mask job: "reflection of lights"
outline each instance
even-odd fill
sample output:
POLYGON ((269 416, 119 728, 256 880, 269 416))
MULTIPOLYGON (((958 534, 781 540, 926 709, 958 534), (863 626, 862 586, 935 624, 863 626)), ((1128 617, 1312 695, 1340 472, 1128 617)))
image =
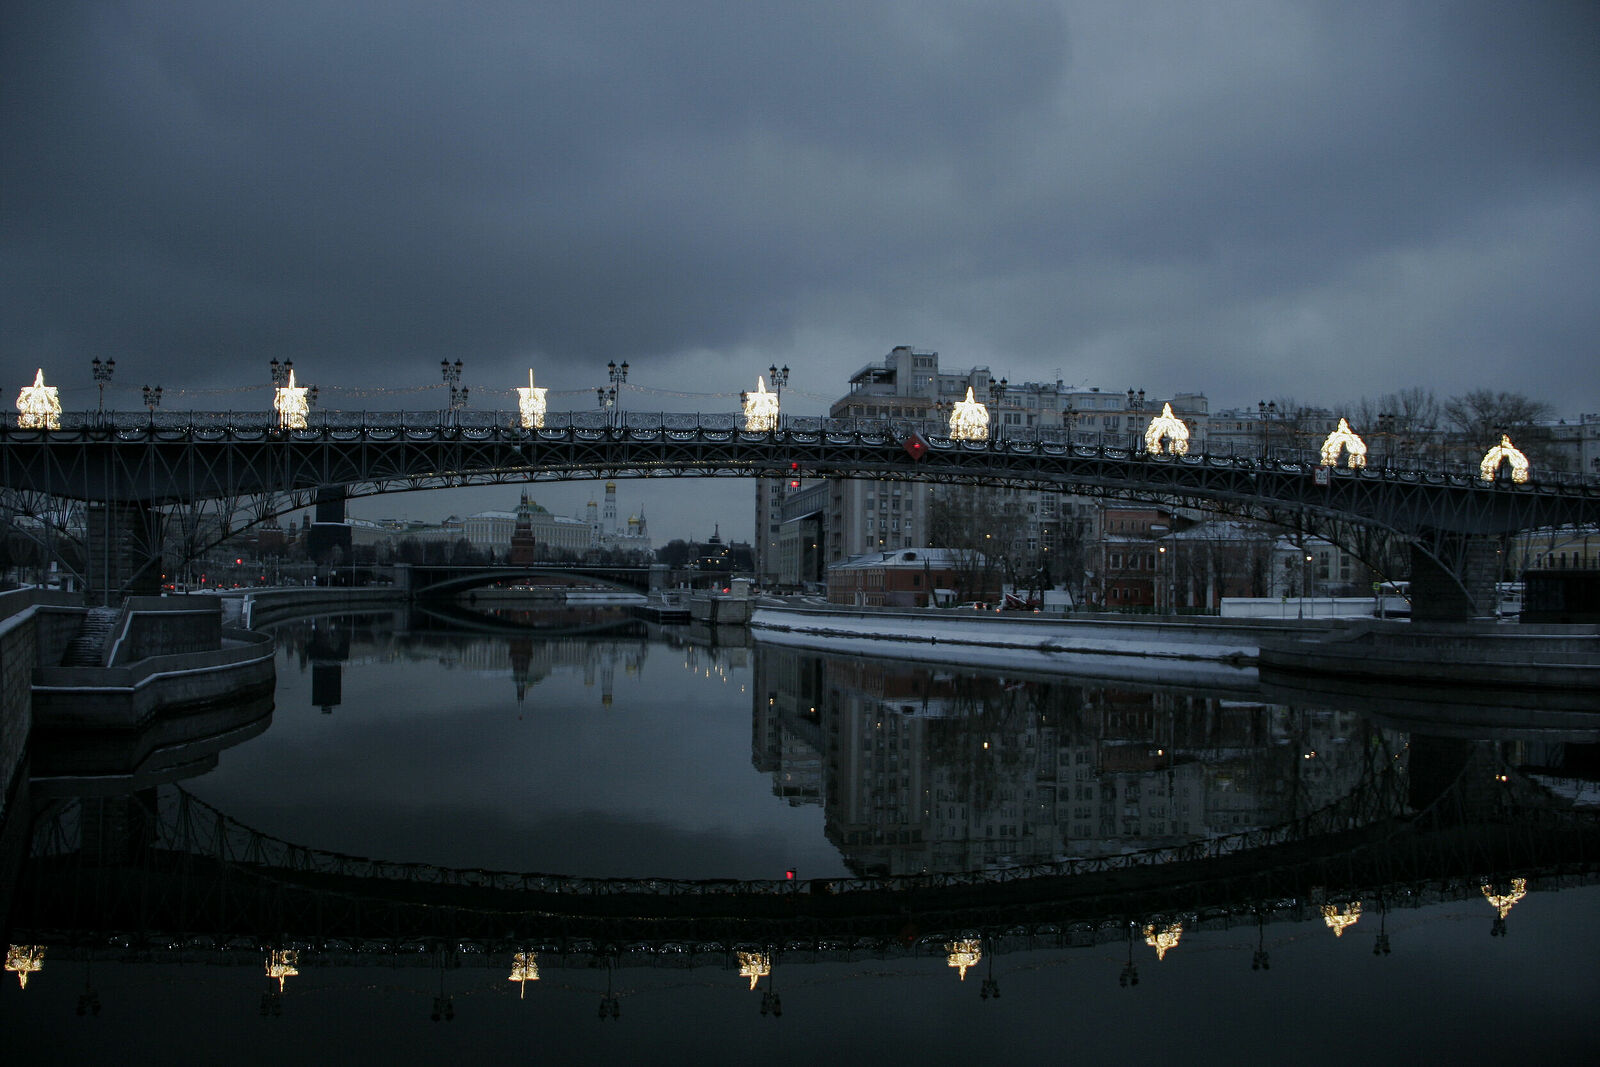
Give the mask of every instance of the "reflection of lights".
POLYGON ((18 427, 24 429, 59 429, 61 409, 58 389, 44 385, 43 373, 41 368, 37 370, 35 382, 21 390, 16 405, 19 412, 18 427))
POLYGON ((964 981, 966 970, 980 962, 982 957, 980 941, 968 939, 946 943, 947 957, 947 966, 957 968, 960 979, 964 981))
POLYGON ((543 428, 546 411, 546 388, 534 388, 534 373, 531 368, 529 372, 528 387, 517 387, 521 427, 527 429, 543 428))
POLYGON ((1486 453, 1480 465, 1480 479, 1486 483, 1495 481, 1501 461, 1508 461, 1511 466, 1512 481, 1517 484, 1526 483, 1529 479, 1530 466, 1524 454, 1511 443, 1508 435, 1502 434, 1500 442, 1486 453))
POLYGON ((1174 415, 1170 403, 1165 403, 1161 414, 1153 418, 1145 434, 1146 451, 1153 455, 1159 455, 1163 453, 1162 444, 1163 437, 1169 439, 1169 451, 1174 456, 1186 455, 1189 447, 1189 433, 1185 424, 1174 415))
POLYGON ((1324 466, 1337 467, 1341 451, 1348 450, 1347 466, 1352 469, 1366 467, 1367 449, 1362 439, 1351 431, 1346 419, 1340 418, 1337 428, 1326 438, 1321 450, 1321 461, 1324 466))
POLYGON ((1346 928, 1357 923, 1361 915, 1361 903, 1357 900, 1341 906, 1326 903, 1320 907, 1325 924, 1334 932, 1336 937, 1340 937, 1346 928))
POLYGON ((1500 919, 1505 919, 1509 912, 1515 904, 1525 897, 1527 883, 1524 877, 1513 878, 1510 884, 1512 890, 1506 894, 1494 894, 1492 885, 1486 884, 1482 885, 1481 890, 1489 904, 1497 910, 1500 919))
POLYGON ((1158 960, 1163 960, 1166 952, 1178 944, 1183 931, 1182 923, 1171 923, 1158 930, 1153 924, 1146 924, 1143 929, 1146 944, 1156 949, 1158 960))
POLYGON ((306 429, 309 412, 308 388, 296 386, 294 371, 290 368, 286 384, 275 389, 274 410, 278 413, 280 429, 306 429))
POLYGON ((758 390, 752 393, 748 392, 743 394, 743 404, 746 432, 763 432, 776 430, 778 425, 779 407, 778 395, 766 391, 764 378, 758 375, 758 390))
POLYGON ((525 989, 527 981, 536 981, 541 980, 537 965, 537 954, 532 952, 519 952, 513 955, 513 968, 509 976, 509 980, 521 983, 521 990, 519 994, 519 999, 525 995, 525 989))
POLYGON ((771 961, 768 953, 758 952, 740 951, 736 953, 739 966, 739 976, 750 978, 750 990, 756 989, 758 979, 771 974, 771 961))
POLYGON ((42 963, 45 952, 45 945, 9 945, 6 955, 4 969, 17 974, 20 987, 25 989, 30 975, 42 969, 42 963))
POLYGON ((296 950, 273 950, 267 958, 266 967, 266 976, 277 980, 280 994, 283 990, 286 978, 298 975, 297 964, 298 954, 296 950))
POLYGON ((965 400, 955 402, 949 421, 949 435, 952 440, 971 440, 978 441, 987 440, 989 436, 989 417, 986 407, 975 400, 972 388, 969 384, 965 400))

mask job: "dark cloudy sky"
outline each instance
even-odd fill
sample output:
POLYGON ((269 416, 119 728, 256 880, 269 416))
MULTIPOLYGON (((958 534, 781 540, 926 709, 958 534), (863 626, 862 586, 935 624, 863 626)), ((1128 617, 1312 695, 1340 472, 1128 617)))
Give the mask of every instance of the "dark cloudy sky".
MULTIPOLYGON (((591 407, 608 358, 632 365, 625 403, 635 408, 727 410, 770 362, 794 367, 786 409, 820 411, 855 369, 901 343, 938 349, 945 365, 1159 394, 1198 389, 1218 407, 1281 397, 1330 404, 1422 384, 1446 395, 1481 386, 1522 390, 1569 417, 1600 410, 1600 6, 1594 3, 1130 2, 659 0, 518 3, 19 0, 0 9, 0 364, 15 389, 41 365, 69 407, 93 404, 90 357, 118 359, 112 402, 135 409, 140 384, 163 384, 168 407, 266 408, 267 360, 290 357, 331 408, 440 407, 439 359, 463 359, 474 407, 505 406, 531 366, 557 407, 591 407)), ((657 536, 686 534, 715 509, 676 512, 683 486, 628 486, 622 495, 654 501, 657 536)), ((515 494, 372 501, 358 514, 511 506, 515 494)), ((749 534, 748 486, 711 490, 737 533, 749 534)), ((548 492, 557 511, 592 492, 569 486, 548 492)))

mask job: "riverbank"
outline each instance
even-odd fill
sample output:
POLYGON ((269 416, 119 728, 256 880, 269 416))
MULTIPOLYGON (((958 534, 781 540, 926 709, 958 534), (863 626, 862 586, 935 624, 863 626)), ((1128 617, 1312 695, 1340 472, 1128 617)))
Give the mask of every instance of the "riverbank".
POLYGON ((932 663, 999 667, 1117 679, 1136 674, 1148 678, 1153 669, 1165 681, 1252 689, 1256 681, 1256 663, 1263 638, 1287 633, 1326 632, 1338 626, 1334 622, 1204 618, 1166 620, 1110 615, 1060 617, 951 610, 917 610, 781 605, 765 600, 754 609, 750 623, 754 639, 765 643, 932 663))

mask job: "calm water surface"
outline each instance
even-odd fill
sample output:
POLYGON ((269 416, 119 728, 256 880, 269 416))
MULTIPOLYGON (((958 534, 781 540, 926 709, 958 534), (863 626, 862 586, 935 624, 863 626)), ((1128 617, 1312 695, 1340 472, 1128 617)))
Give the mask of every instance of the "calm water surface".
MULTIPOLYGON (((1412 810, 1464 768, 1510 769, 1517 787, 1594 805, 1593 736, 1500 730, 1491 742, 1425 736, 1393 717, 1162 686, 1154 677, 1114 682, 948 669, 771 647, 715 647, 674 631, 648 631, 617 612, 590 610, 459 619, 373 617, 303 620, 279 626, 278 694, 269 729, 221 753, 213 770, 118 801, 38 800, 41 847, 85 850, 112 826, 142 825, 126 811, 172 812, 181 786, 216 820, 324 853, 453 868, 637 878, 821 880, 1004 869, 1212 842, 1239 851, 1244 835, 1339 813, 1347 830, 1376 822, 1387 803, 1412 810)), ((898 945, 777 946, 777 964, 750 989, 726 943, 659 957, 622 945, 594 948, 617 969, 546 953, 541 980, 521 990, 499 962, 433 940, 366 954, 350 943, 303 944, 303 964, 274 1001, 255 948, 166 933, 159 939, 40 929, 57 942, 26 989, 0 984, 6 1044, 24 1057, 131 1062, 404 1062, 465 1056, 657 1062, 968 1061, 978 1054, 1058 1060, 1066 1053, 1196 1062, 1589 1062, 1598 1050, 1588 1017, 1600 989, 1600 890, 1583 866, 1483 872, 1507 898, 1518 874, 1530 879, 1502 922, 1456 854, 1408 858, 1405 885, 1360 899, 1254 900, 1244 876, 1230 911, 1186 912, 1169 893, 1162 913, 1132 922, 1114 898, 1099 905, 1102 920, 1041 933, 1037 920, 947 931, 909 914, 898 945), (981 960, 963 981, 947 963, 947 937, 976 936, 981 960), (1183 927, 1160 959, 1142 925, 1183 927)), ((29 928, 28 871, 12 922, 29 928)), ((220 891, 205 879, 182 882, 184 894, 220 891)))

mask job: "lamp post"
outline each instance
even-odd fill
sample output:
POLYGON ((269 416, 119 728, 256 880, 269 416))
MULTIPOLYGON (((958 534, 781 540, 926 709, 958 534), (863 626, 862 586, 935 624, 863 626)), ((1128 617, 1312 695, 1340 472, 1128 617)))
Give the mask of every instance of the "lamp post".
MULTIPOLYGON (((1161 613, 1162 599, 1162 590, 1166 583, 1165 575, 1168 566, 1167 555, 1167 549, 1164 545, 1158 547, 1156 581, 1157 579, 1157 587, 1155 591, 1155 604, 1158 613, 1161 613)), ((1165 598, 1170 602, 1170 596, 1165 598)))
POLYGON ((280 388, 284 387, 293 369, 293 360, 286 360, 281 362, 274 357, 269 363, 272 383, 275 388, 280 388))
POLYGON ((620 395, 620 388, 628 380, 629 364, 625 361, 619 365, 614 361, 608 361, 607 368, 610 386, 597 388, 597 397, 601 408, 608 410, 610 423, 615 424, 617 403, 620 395))
POLYGON ((991 419, 991 440, 998 437, 1003 421, 999 414, 999 409, 1005 397, 1008 386, 1008 381, 1005 377, 997 381, 991 380, 988 387, 991 407, 995 409, 995 417, 991 419))
POLYGON ((98 387, 99 395, 99 405, 98 410, 100 421, 104 421, 104 393, 106 385, 111 381, 115 366, 114 358, 103 362, 96 356, 91 362, 93 377, 98 387))
POLYGON ((143 401, 149 412, 149 423, 152 429, 154 426, 154 413, 161 403, 162 387, 145 385, 142 389, 143 401))
POLYGON ((1277 417, 1278 410, 1275 402, 1258 401, 1258 419, 1261 427, 1262 437, 1262 452, 1261 457, 1263 461, 1269 459, 1271 454, 1270 427, 1271 421, 1277 417))
POLYGON ((468 398, 468 389, 459 385, 463 368, 463 362, 458 358, 453 364, 446 360, 441 360, 441 371, 443 380, 448 389, 448 407, 450 423, 459 425, 459 412, 466 407, 468 398))

